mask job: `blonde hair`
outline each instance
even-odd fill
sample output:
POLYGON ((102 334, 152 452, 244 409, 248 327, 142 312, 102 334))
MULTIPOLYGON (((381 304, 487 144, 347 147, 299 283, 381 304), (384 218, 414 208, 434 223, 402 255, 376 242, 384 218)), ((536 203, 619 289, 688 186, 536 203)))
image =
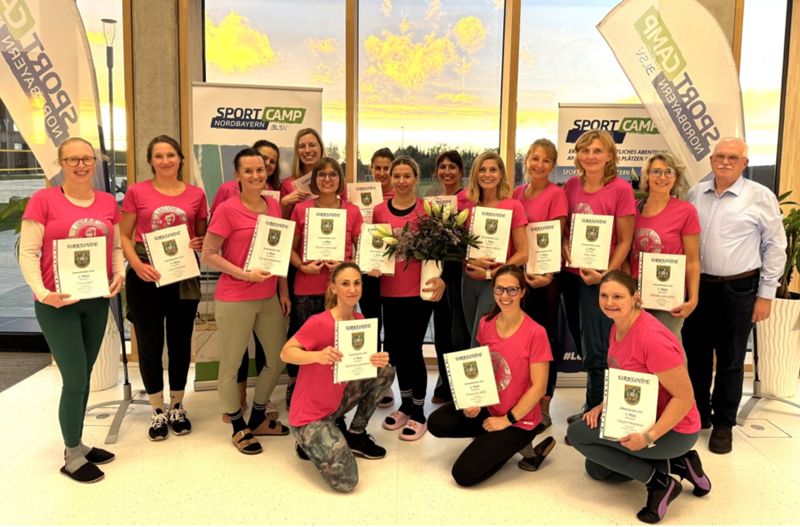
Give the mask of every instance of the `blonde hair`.
POLYGON ((676 175, 675 182, 670 192, 671 195, 676 197, 685 195, 686 180, 685 179, 685 167, 674 155, 669 152, 663 152, 651 156, 645 163, 643 168, 639 186, 640 190, 647 192, 649 187, 649 171, 653 162, 659 160, 665 163, 668 167, 673 169, 676 175))
POLYGON ((511 195, 512 191, 511 187, 508 182, 506 176, 505 164, 499 154, 493 151, 485 151, 476 158, 471 167, 470 176, 467 185, 468 199, 475 203, 482 203, 483 195, 483 191, 478 182, 478 176, 480 168, 485 161, 492 160, 496 161, 501 173, 501 178, 497 188, 497 199, 501 200, 511 195))
POLYGON ((606 164, 602 184, 605 185, 614 179, 617 175, 617 167, 618 159, 615 142, 610 133, 604 130, 589 130, 580 136, 575 145, 576 157, 575 155, 574 163, 578 171, 581 183, 585 183, 585 171, 580 164, 577 153, 582 149, 587 147, 595 140, 600 141, 611 156, 610 161, 606 164))
POLYGON ((334 307, 338 304, 338 299, 331 286, 335 284, 337 278, 341 272, 347 269, 355 269, 360 275, 361 271, 359 267, 356 263, 347 261, 340 264, 334 269, 330 276, 330 280, 327 288, 325 294, 324 306, 326 310, 332 309, 334 307))
MULTIPOLYGON (((526 164, 528 160, 536 148, 541 148, 545 150, 546 154, 552 158, 554 169, 557 162, 558 153, 557 148, 553 142, 545 138, 541 138, 534 141, 529 148, 524 159, 526 164)), ((529 178, 526 171, 526 180, 529 180, 529 178)))
POLYGON ((292 176, 299 177, 304 175, 301 171, 301 166, 300 157, 298 153, 299 147, 299 141, 302 136, 311 134, 316 138, 320 146, 321 153, 320 154, 320 158, 325 157, 326 153, 323 141, 319 132, 312 128, 303 128, 298 131, 295 137, 293 149, 292 170, 292 176))
POLYGON ((68 138, 58 145, 57 154, 58 160, 60 163, 63 153, 63 149, 70 144, 77 142, 80 142, 85 144, 91 148, 94 152, 94 147, 89 141, 81 137, 77 136, 72 137, 68 138))

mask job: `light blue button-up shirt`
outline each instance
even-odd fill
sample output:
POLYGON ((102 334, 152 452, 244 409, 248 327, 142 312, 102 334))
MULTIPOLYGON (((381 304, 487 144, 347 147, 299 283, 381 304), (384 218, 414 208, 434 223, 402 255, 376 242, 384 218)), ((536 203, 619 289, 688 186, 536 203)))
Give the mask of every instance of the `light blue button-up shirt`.
POLYGON ((719 276, 730 276, 759 268, 761 272, 757 296, 768 299, 774 299, 786 261, 786 238, 782 222, 782 217, 775 194, 764 186, 740 176, 738 180, 720 195, 715 192, 714 178, 696 184, 689 192, 688 199, 697 209, 702 229, 700 251, 702 273, 719 276))

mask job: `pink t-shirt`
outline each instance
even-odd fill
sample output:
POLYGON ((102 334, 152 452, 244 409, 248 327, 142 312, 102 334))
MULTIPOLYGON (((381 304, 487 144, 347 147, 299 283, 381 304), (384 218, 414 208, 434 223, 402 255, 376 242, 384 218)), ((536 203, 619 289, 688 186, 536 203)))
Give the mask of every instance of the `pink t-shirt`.
POLYGON ((387 202, 393 198, 395 194, 395 192, 393 188, 389 188, 391 189, 388 191, 383 191, 383 202, 387 202))
MULTIPOLYGON (((380 278, 380 295, 384 297, 418 297, 420 293, 421 262, 413 257, 410 261, 396 259, 395 264, 395 270, 392 276, 385 275, 380 278)), ((409 222, 409 231, 415 231, 420 217, 424 214, 424 202, 422 198, 417 198, 416 204, 411 212, 401 216, 395 215, 389 207, 389 201, 377 205, 373 212, 373 223, 390 223, 395 236, 399 235, 402 228, 409 222)))
POLYGON ((469 199, 467 190, 464 188, 460 188, 455 194, 457 198, 457 208, 459 212, 465 209, 470 208, 473 204, 469 199))
MULTIPOLYGON (((526 227, 528 222, 524 209, 520 201, 514 198, 510 197, 501 200, 491 208, 508 210, 512 210, 511 228, 512 230, 519 227, 526 227)), ((467 208, 470 212, 465 225, 470 225, 472 218, 472 208, 479 206, 483 206, 467 200, 467 208)), ((513 255, 516 251, 513 239, 513 231, 510 237, 507 254, 507 258, 513 255)))
MULTIPOLYGON (((596 192, 592 193, 585 192, 581 183, 579 176, 574 176, 567 181, 564 187, 568 203, 570 216, 576 213, 602 215, 611 215, 616 218, 636 214, 636 207, 633 189, 629 183, 619 177, 613 179, 596 192)), ((613 223, 610 253, 612 254, 616 246, 616 222, 613 223)), ((578 269, 569 267, 565 269, 575 274, 579 273, 578 269)), ((571 223, 567 221, 567 236, 568 236, 571 223)))
POLYGON ((106 236, 106 258, 108 279, 112 278, 112 261, 111 256, 114 239, 114 227, 120 220, 121 216, 114 196, 106 192, 94 191, 95 199, 89 207, 81 207, 71 203, 63 193, 60 186, 37 190, 30 198, 23 215, 23 219, 35 221, 45 226, 40 259, 40 268, 44 286, 51 291, 55 291, 53 247, 55 240, 73 238, 106 236))
POLYGON ((638 279, 639 269, 639 252, 670 254, 685 254, 682 237, 701 233, 701 229, 696 208, 689 202, 672 197, 665 208, 655 216, 645 218, 637 209, 633 243, 630 256, 630 261, 633 277, 638 279))
POLYGON ((185 189, 180 195, 170 196, 161 193, 152 185, 152 179, 131 185, 125 195, 122 205, 122 212, 136 214, 135 240, 139 243, 143 241, 142 235, 157 230, 182 224, 186 224, 191 238, 196 236, 195 229, 196 221, 208 218, 206 198, 204 191, 198 187, 190 184, 185 184, 185 189))
POLYGON ((562 188, 555 184, 551 183, 536 197, 530 199, 525 197, 525 191, 528 185, 522 185, 516 188, 513 193, 513 198, 519 200, 522 204, 526 214, 529 223, 549 221, 568 216, 568 207, 566 194, 562 188))
MULTIPOLYGON (((295 276, 294 285, 294 294, 302 296, 313 295, 324 295, 330 279, 330 272, 325 267, 318 275, 308 274, 298 270, 295 276)), ((345 261, 352 261, 354 253, 354 246, 361 231, 363 220, 359 208, 341 199, 341 208, 346 210, 345 261)), ((309 199, 297 204, 292 213, 291 219, 296 222, 296 238, 298 242, 295 246, 296 252, 303 258, 304 235, 306 214, 307 209, 315 207, 315 199, 309 199)))
MULTIPOLYGON (((336 411, 340 404, 347 383, 334 384, 333 379, 333 366, 314 363, 300 365, 289 413, 289 424, 294 427, 300 427, 324 418, 336 411)), ((326 347, 335 345, 335 321, 329 309, 310 317, 294 336, 303 348, 307 351, 320 351, 326 347)), ((365 318, 360 313, 355 313, 355 319, 361 319, 365 318)))
MULTIPOLYGON (((616 325, 612 326, 609 339, 608 366, 635 372, 656 374, 685 364, 682 348, 676 337, 660 322, 648 312, 642 311, 622 341, 616 341, 616 325)), ((701 420, 695 403, 689 411, 672 430, 689 435, 700 430, 701 420)), ((656 416, 660 417, 667 404, 672 397, 664 387, 659 384, 659 390, 656 416)))
POLYGON ((220 204, 232 197, 240 195, 239 179, 233 179, 222 184, 218 189, 210 208, 210 214, 213 215, 220 204))
MULTIPOLYGON (((223 237, 222 254, 225 259, 240 268, 244 268, 259 214, 245 207, 238 197, 229 199, 220 204, 216 214, 214 214, 208 227, 208 232, 223 237)), ((252 282, 238 279, 226 273, 221 273, 215 289, 215 299, 228 302, 256 300, 270 298, 275 295, 276 291, 278 278, 274 276, 262 282, 252 282)), ((265 197, 267 204, 267 216, 281 218, 280 206, 276 200, 265 197)))
MULTIPOLYGON (((509 338, 501 338, 497 332, 497 317, 488 321, 486 316, 480 320, 477 338, 478 343, 489 347, 500 400, 498 404, 487 407, 492 416, 503 416, 515 406, 526 390, 531 387, 530 364, 553 361, 551 349, 545 329, 525 314, 522 324, 509 338)), ((527 430, 533 430, 541 421, 541 408, 537 403, 530 412, 522 417, 516 416, 518 421, 514 426, 527 430)))
MULTIPOLYGON (((287 195, 296 190, 294 183, 294 178, 290 176, 282 180, 280 186, 279 190, 280 194, 280 198, 283 199, 287 195)), ((289 206, 288 210, 286 214, 285 219, 291 218, 293 212, 295 207, 299 202, 289 206)))

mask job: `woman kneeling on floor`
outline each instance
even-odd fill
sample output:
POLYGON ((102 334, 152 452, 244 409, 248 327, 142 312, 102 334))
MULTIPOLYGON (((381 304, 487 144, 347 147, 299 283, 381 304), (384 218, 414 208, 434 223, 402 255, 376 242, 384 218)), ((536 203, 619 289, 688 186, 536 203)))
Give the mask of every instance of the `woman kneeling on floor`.
POLYGON ((335 385, 333 378, 333 365, 343 357, 335 346, 335 325, 337 321, 364 318, 356 310, 362 291, 362 276, 358 265, 346 261, 332 271, 325 299, 325 311, 309 318, 300 329, 286 344, 281 352, 281 360, 300 366, 289 415, 289 424, 297 442, 297 455, 303 459, 310 459, 320 472, 325 482, 335 490, 341 492, 350 492, 358 484, 358 470, 354 454, 369 459, 382 459, 386 453, 366 431, 367 425, 384 393, 394 380, 394 369, 390 366, 388 353, 380 352, 372 355, 371 364, 378 368, 378 377, 335 385), (348 431, 343 416, 357 405, 356 412, 348 431))
POLYGON ((497 270, 492 283, 492 288, 495 304, 486 316, 480 320, 477 335, 477 342, 490 348, 499 396, 499 403, 485 408, 472 407, 457 411, 453 403, 446 404, 432 414, 429 419, 428 429, 435 437, 475 437, 474 441, 462 452, 452 468, 453 477, 460 486, 471 486, 491 478, 517 451, 526 456, 518 465, 525 470, 535 471, 556 443, 550 436, 531 449, 531 442, 540 430, 542 415, 539 403, 545 392, 549 367, 552 355, 546 331, 523 312, 520 304, 525 292, 526 283, 519 268, 507 264, 497 270))
POLYGON ((601 281, 599 305, 604 314, 614 321, 609 338, 608 363, 610 367, 636 372, 656 374, 659 381, 656 423, 647 431, 624 436, 617 442, 600 438, 598 425, 603 403, 585 413, 582 419, 575 421, 568 427, 568 440, 586 459, 586 471, 592 479, 604 481, 627 481, 634 479, 646 484, 648 495, 646 505, 636 515, 643 522, 656 523, 665 516, 669 503, 679 495, 682 489, 682 485, 668 474, 672 473, 692 482, 695 496, 702 496, 710 492, 711 484, 704 472, 697 452, 691 449, 699 435, 700 421, 681 346, 676 337, 657 319, 640 308, 636 283, 626 272, 615 270, 606 274, 601 281))

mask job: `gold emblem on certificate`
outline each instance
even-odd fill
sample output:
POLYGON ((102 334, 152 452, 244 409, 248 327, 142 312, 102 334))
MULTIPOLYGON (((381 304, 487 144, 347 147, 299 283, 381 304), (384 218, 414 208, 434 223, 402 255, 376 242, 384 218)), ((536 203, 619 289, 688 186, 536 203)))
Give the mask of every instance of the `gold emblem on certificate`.
POLYGON ((163 250, 167 256, 175 256, 178 252, 178 248, 177 243, 173 240, 162 241, 163 250))
POLYGON ((378 351, 378 319, 360 319, 336 322, 335 337, 335 346, 342 355, 342 359, 334 364, 334 382, 339 383, 377 377, 377 368, 371 364, 370 357, 378 351))
POLYGON ((543 249, 548 247, 549 243, 549 234, 547 233, 536 234, 536 244, 538 248, 543 249))
POLYGON ((356 261, 363 273, 367 273, 372 270, 375 269, 386 275, 393 275, 395 270, 395 257, 384 257, 386 245, 382 237, 373 235, 380 226, 386 231, 391 232, 391 224, 371 224, 363 223, 356 253, 356 261))
POLYGON ((82 250, 80 251, 76 251, 74 261, 77 268, 82 269, 88 267, 91 261, 90 251, 86 250, 82 250))
POLYGON ((288 272, 295 226, 295 222, 262 214, 259 214, 244 267, 246 271, 257 268, 269 272, 275 276, 286 277, 288 272))
POLYGON ((656 420, 659 383, 657 375, 635 372, 614 368, 610 368, 605 371, 604 405, 600 421, 600 437, 615 441, 631 433, 644 432, 650 429, 656 420))
POLYGON ((600 215, 576 213, 572 215, 572 223, 570 231, 570 266, 574 268, 582 268, 600 270, 607 270, 609 262, 611 247, 611 241, 614 224, 614 217, 610 215, 600 215))
POLYGON ((642 307, 652 309, 669 311, 683 303, 685 296, 685 272, 686 259, 685 255, 678 255, 641 252, 639 256, 639 290, 642 307))
POLYGON ((543 222, 529 223, 526 229, 528 240, 528 260, 526 264, 526 272, 531 275, 553 273, 561 270, 561 220, 552 220, 543 222))
POLYGON ((359 208, 365 223, 372 223, 373 219, 373 211, 375 206, 383 202, 383 194, 381 185, 376 182, 357 182, 357 183, 347 183, 347 194, 348 200, 359 208))
POLYGON ((190 278, 199 276, 200 272, 197 260, 193 250, 189 247, 190 237, 187 227, 184 223, 143 234, 143 238, 150 262, 161 275, 160 280, 156 282, 156 287, 160 287, 190 278))
POLYGON ((95 237, 62 239, 53 241, 53 259, 55 287, 57 292, 69 294, 71 299, 80 300, 101 297, 109 294, 109 284, 107 268, 106 237, 103 235, 95 237))
POLYGON ((446 368, 451 387, 454 402, 457 409, 462 409, 475 406, 480 407, 493 405, 499 403, 499 396, 490 352, 487 345, 462 351, 452 352, 444 355, 446 368))
POLYGON ((347 220, 346 209, 313 208, 307 208, 305 222, 303 260, 308 261, 320 260, 341 261, 345 259, 346 224, 347 220))
POLYGON ((473 207, 472 212, 472 217, 470 225, 471 234, 478 236, 478 249, 470 246, 467 254, 467 258, 492 258, 497 262, 502 263, 506 261, 511 232, 512 211, 488 207, 473 207))
POLYGON ((268 244, 273 247, 279 245, 281 238, 281 231, 274 228, 270 228, 268 235, 268 244))
POLYGON ((334 224, 332 219, 322 219, 320 224, 320 228, 322 233, 328 235, 332 233, 334 224))

